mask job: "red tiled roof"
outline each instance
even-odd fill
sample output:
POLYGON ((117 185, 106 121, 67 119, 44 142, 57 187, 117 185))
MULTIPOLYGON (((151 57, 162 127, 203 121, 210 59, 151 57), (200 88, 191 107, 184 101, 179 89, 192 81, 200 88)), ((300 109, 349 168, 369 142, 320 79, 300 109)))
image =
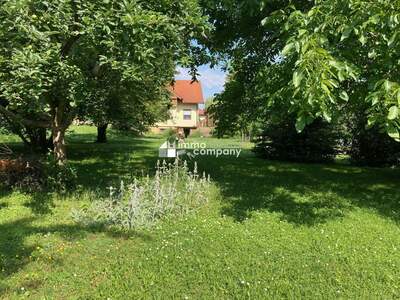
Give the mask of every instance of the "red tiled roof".
POLYGON ((174 84, 172 86, 171 84, 171 89, 170 89, 174 97, 183 102, 183 103, 198 104, 204 103, 203 93, 202 90, 201 84, 198 80, 193 82, 190 80, 176 80, 174 84))

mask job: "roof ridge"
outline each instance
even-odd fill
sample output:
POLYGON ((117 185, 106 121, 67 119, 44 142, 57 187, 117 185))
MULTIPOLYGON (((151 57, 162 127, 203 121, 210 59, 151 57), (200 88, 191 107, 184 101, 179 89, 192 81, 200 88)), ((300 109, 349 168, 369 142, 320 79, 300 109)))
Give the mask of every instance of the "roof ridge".
POLYGON ((204 100, 202 88, 201 81, 197 80, 198 81, 183 79, 181 80, 175 80, 175 82, 171 84, 171 93, 178 98, 182 99, 182 102, 190 104, 190 103, 197 104, 204 103, 204 100))

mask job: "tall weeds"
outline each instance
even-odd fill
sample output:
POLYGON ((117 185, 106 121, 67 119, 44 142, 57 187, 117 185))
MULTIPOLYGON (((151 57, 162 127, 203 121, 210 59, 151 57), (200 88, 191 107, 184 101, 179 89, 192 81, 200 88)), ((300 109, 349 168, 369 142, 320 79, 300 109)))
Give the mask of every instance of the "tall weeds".
POLYGON ((121 227, 126 229, 130 229, 144 227, 149 227, 153 225, 159 220, 167 217, 184 215, 194 211, 208 202, 214 191, 214 187, 210 180, 210 177, 204 173, 200 175, 197 169, 197 165, 195 162, 193 170, 189 170, 187 163, 176 160, 173 164, 165 162, 158 161, 156 168, 156 172, 154 177, 149 176, 140 179, 136 179, 127 187, 122 181, 119 188, 110 188, 109 198, 95 201, 87 208, 73 211, 73 216, 76 221, 85 225, 93 225, 98 224, 121 227))

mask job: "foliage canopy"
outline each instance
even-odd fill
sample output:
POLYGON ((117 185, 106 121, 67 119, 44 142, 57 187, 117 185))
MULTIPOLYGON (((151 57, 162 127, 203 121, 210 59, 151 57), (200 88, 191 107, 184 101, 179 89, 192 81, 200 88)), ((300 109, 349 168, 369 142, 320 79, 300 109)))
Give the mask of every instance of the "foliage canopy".
MULTIPOLYGON (((399 46, 400 2, 385 0, 373 1, 358 0, 296 1, 220 1, 214 5, 208 0, 206 6, 217 25, 215 33, 215 50, 225 54, 231 61, 230 68, 231 78, 236 84, 228 84, 225 95, 220 96, 215 106, 216 112, 237 120, 244 117, 251 120, 255 115, 265 118, 265 112, 272 115, 277 107, 288 107, 289 112, 297 115, 296 129, 300 132, 315 119, 322 118, 330 122, 345 111, 356 107, 364 109, 368 119, 368 127, 377 126, 388 133, 393 139, 400 140, 399 130, 400 124, 400 80, 399 46), (234 111, 230 112, 227 100, 236 101, 239 106, 246 108, 238 114, 234 111), (235 89, 237 97, 228 97, 235 89)), ((223 127, 225 117, 221 116, 220 120, 223 127)))
MULTIPOLYGON (((13 0, 1 3, 0 14, 0 100, 0 114, 13 125, 14 130, 18 129, 21 136, 30 128, 51 128, 55 154, 58 161, 62 163, 66 157, 64 141, 65 131, 82 106, 90 110, 96 116, 91 107, 95 101, 114 101, 117 93, 129 107, 130 112, 135 108, 135 113, 143 115, 147 112, 145 102, 149 100, 149 96, 165 95, 166 86, 173 80, 176 64, 194 67, 202 57, 201 47, 193 45, 192 41, 205 35, 208 25, 196 1, 152 0, 148 1, 132 0, 95 0, 91 1, 73 0, 39 1, 33 0, 13 0), (99 100, 99 92, 105 100, 99 100)), ((126 109, 121 103, 119 109, 126 109)))

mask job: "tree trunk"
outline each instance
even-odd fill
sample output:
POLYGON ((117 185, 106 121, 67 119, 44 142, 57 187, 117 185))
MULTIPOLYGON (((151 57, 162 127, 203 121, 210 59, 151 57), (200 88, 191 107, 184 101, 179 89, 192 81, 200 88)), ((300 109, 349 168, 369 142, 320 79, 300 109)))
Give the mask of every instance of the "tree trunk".
POLYGON ((190 128, 184 128, 184 135, 186 139, 190 134, 190 128))
POLYGON ((43 152, 47 152, 48 148, 47 147, 47 140, 46 135, 47 133, 45 128, 41 128, 37 130, 37 145, 43 152))
POLYGON ((106 123, 107 124, 98 125, 97 128, 97 138, 96 142, 99 143, 106 143, 107 141, 107 130, 108 124, 106 123))
POLYGON ((65 128, 61 127, 56 127, 52 129, 53 141, 53 146, 54 156, 56 161, 58 165, 62 166, 65 165, 66 161, 66 156, 65 135, 65 128))
POLYGON ((66 162, 66 156, 65 135, 65 131, 69 124, 64 120, 64 116, 65 102, 61 101, 58 106, 54 108, 53 112, 52 133, 53 145, 54 157, 58 165, 64 166, 66 162))
POLYGON ((46 135, 46 128, 26 128, 26 131, 30 141, 30 145, 29 145, 33 150, 38 151, 45 153, 50 149, 46 135))

